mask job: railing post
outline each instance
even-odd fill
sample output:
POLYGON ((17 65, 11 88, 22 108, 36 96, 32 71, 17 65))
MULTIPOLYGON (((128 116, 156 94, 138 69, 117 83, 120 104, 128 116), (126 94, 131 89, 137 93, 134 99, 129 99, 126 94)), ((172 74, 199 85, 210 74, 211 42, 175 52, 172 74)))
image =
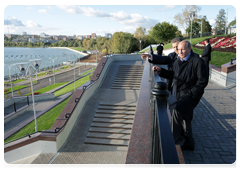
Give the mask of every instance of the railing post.
POLYGON ((14 107, 14 111, 16 112, 16 106, 15 102, 13 103, 14 107))
POLYGON ((155 82, 153 85, 153 89, 151 91, 152 95, 157 99, 162 101, 165 102, 167 108, 167 100, 169 95, 169 91, 167 89, 167 83, 162 81, 157 81, 159 82, 155 82))

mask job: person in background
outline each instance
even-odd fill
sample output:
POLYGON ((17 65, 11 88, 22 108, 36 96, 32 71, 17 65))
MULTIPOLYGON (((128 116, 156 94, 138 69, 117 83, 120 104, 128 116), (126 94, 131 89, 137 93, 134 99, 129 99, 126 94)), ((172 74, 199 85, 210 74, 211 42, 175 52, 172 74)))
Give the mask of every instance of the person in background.
POLYGON ((205 45, 202 55, 199 56, 205 61, 205 62, 207 66, 208 72, 209 74, 209 61, 211 61, 211 53, 212 49, 210 43, 209 44, 209 39, 205 39, 204 41, 205 45))
POLYGON ((176 144, 183 140, 182 137, 185 139, 184 144, 181 146, 182 150, 194 150, 194 140, 192 136, 192 130, 191 121, 193 117, 193 111, 199 102, 201 98, 204 93, 204 90, 208 83, 208 78, 207 67, 205 63, 202 58, 200 58, 198 54, 194 53, 191 49, 191 43, 185 40, 178 43, 178 53, 179 57, 175 61, 171 70, 167 70, 156 66, 153 67, 153 70, 158 72, 159 76, 165 78, 173 80, 172 92, 176 95, 176 101, 169 106, 172 111, 172 115, 171 126, 174 139, 176 144), (184 132, 184 136, 182 136, 182 131, 184 132))
POLYGON ((161 42, 157 47, 157 54, 161 56, 162 56, 163 48, 163 44, 161 42))

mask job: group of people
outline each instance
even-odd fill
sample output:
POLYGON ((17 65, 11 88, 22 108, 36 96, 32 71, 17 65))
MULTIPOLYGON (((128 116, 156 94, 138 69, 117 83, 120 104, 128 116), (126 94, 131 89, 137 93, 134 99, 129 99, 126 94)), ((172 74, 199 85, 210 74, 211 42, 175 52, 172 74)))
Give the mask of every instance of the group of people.
POLYGON ((168 90, 175 96, 175 101, 169 107, 172 113, 171 127, 174 139, 176 144, 184 142, 181 146, 182 150, 194 150, 194 140, 192 136, 192 128, 191 123, 193 116, 193 111, 199 102, 201 98, 204 93, 204 90, 208 83, 209 71, 209 62, 211 59, 211 46, 208 39, 205 40, 205 47, 203 52, 200 56, 192 51, 190 42, 179 38, 174 38, 171 42, 174 51, 167 56, 162 56, 162 54, 157 55, 153 54, 141 54, 142 59, 147 60, 151 63, 156 64, 164 64, 168 65, 168 70, 164 69, 157 66, 153 66, 153 70, 158 72, 159 76, 167 79, 168 86, 168 90))

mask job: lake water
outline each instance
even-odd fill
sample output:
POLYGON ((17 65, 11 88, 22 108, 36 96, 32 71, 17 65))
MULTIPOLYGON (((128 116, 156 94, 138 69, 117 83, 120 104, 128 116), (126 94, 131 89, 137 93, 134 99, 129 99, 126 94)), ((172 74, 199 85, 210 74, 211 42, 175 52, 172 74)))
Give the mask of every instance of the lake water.
MULTIPOLYGON (((16 63, 29 62, 29 66, 33 66, 29 61, 29 60, 38 59, 42 59, 41 63, 40 64, 39 69, 41 69, 53 66, 53 63, 51 59, 48 58, 58 58, 54 60, 54 65, 60 65, 64 62, 75 59, 84 57, 84 55, 78 53, 68 49, 60 48, 34 48, 14 47, 4 47, 4 64, 7 64, 8 66, 4 65, 4 77, 7 77, 9 74, 9 66, 16 63)), ((16 73, 20 73, 20 72, 14 64, 13 66, 11 66, 11 74, 13 75, 16 73)))

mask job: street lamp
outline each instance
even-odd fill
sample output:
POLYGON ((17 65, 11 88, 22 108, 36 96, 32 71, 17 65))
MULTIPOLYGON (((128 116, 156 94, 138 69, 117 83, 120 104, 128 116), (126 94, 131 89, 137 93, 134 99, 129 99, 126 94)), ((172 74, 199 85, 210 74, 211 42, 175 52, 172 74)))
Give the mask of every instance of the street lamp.
POLYGON ((8 65, 4 63, 4 65, 8 66, 9 68, 9 75, 11 87, 12 95, 13 98, 13 88, 12 84, 11 71, 11 66, 13 65, 15 64, 13 64, 9 66, 8 65))
POLYGON ((54 60, 58 58, 57 57, 55 58, 48 58, 51 59, 53 61, 53 65, 54 77, 54 85, 55 83, 55 77, 54 64, 54 60))
POLYGON ((69 60, 70 64, 72 63, 74 66, 74 91, 76 91, 75 77, 75 60, 69 60))
POLYGON ((31 64, 35 67, 36 71, 36 81, 37 79, 37 74, 41 63, 42 59, 32 59, 34 60, 29 60, 31 64))
POLYGON ((192 34, 192 21, 195 16, 195 11, 193 11, 192 13, 191 11, 189 18, 190 16, 191 24, 191 31, 190 38, 190 42, 191 44, 192 34))
POLYGON ((39 131, 38 130, 36 118, 35 104, 34 97, 34 92, 33 87, 32 78, 34 74, 34 72, 36 72, 33 68, 32 66, 29 66, 28 70, 31 83, 32 98, 33 104, 34 115, 35 123, 35 132, 39 131))
POLYGON ((141 50, 141 39, 139 40, 140 44, 140 52, 141 50))

